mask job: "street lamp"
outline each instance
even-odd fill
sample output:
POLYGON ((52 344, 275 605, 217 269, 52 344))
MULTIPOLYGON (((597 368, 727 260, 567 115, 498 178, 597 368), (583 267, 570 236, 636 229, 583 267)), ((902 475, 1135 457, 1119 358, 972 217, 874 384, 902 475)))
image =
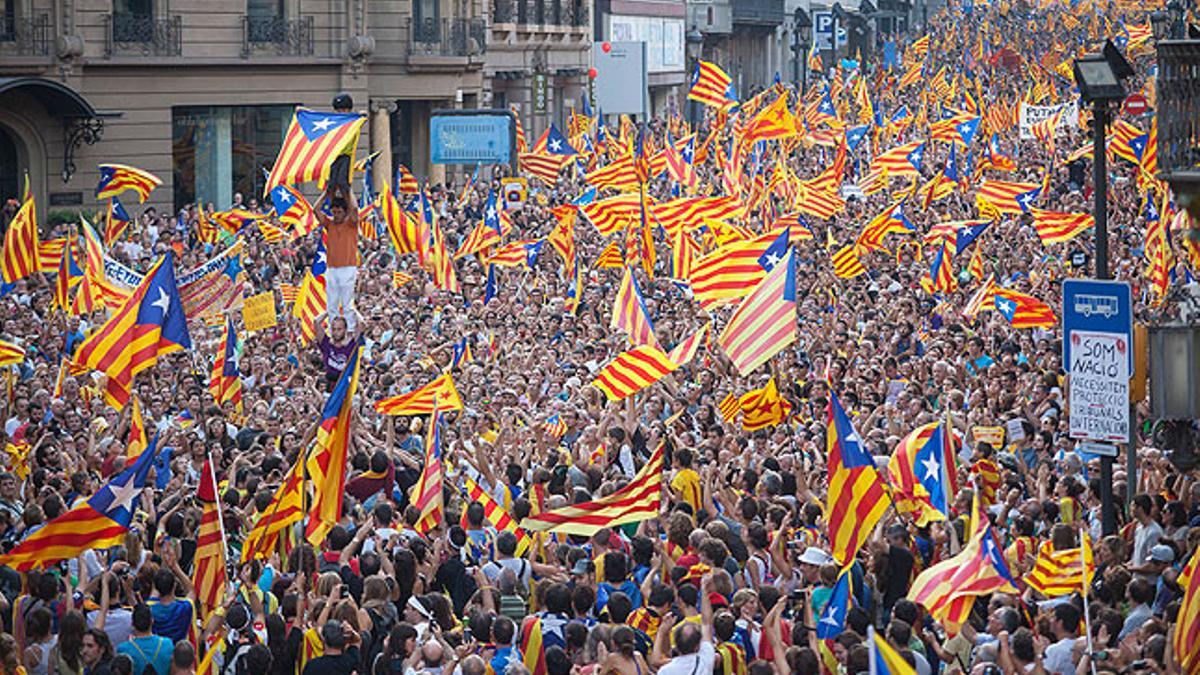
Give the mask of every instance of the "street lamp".
POLYGON ((792 46, 794 61, 794 80, 800 87, 799 92, 803 93, 807 86, 807 53, 811 44, 813 23, 811 19, 803 8, 797 7, 794 13, 793 24, 793 42, 792 46))
MULTIPOLYGON (((692 72, 696 72, 702 53, 704 40, 704 36, 694 24, 685 34, 685 46, 688 58, 692 68, 692 72)), ((699 105, 697 101, 688 98, 687 102, 689 107, 688 114, 690 124, 694 129, 698 122, 697 116, 699 105)))
MULTIPOLYGON (((1110 105, 1124 100, 1126 94, 1122 80, 1133 75, 1133 69, 1111 42, 1107 41, 1101 53, 1087 55, 1074 62, 1074 78, 1083 100, 1093 104, 1093 164, 1096 278, 1111 279, 1108 267, 1106 132, 1109 119, 1110 105)), ((1116 533, 1116 516, 1112 493, 1113 457, 1101 457, 1101 490, 1103 533, 1107 535, 1116 533)), ((1131 463, 1136 450, 1130 442, 1127 447, 1131 463)))

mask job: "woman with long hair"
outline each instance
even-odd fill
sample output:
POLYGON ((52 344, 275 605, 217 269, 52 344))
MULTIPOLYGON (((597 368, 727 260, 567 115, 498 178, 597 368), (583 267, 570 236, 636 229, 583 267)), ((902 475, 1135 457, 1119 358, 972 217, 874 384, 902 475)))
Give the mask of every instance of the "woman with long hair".
POLYGON ((51 651, 50 656, 50 670, 57 675, 82 675, 84 666, 82 656, 84 635, 87 630, 86 621, 82 613, 77 610, 71 610, 64 615, 60 622, 57 643, 51 651))
POLYGON ((16 642, 14 637, 6 633, 0 633, 0 675, 25 675, 25 668, 21 665, 16 642))
POLYGON ((636 649, 636 635, 633 628, 622 625, 615 628, 610 636, 611 652, 604 648, 597 650, 602 657, 599 675, 645 675, 650 672, 648 665, 643 657, 636 649))
POLYGON ((384 648, 371 665, 371 675, 397 675, 404 672, 406 660, 416 651, 417 631, 411 624, 401 622, 393 626, 384 641, 384 648))

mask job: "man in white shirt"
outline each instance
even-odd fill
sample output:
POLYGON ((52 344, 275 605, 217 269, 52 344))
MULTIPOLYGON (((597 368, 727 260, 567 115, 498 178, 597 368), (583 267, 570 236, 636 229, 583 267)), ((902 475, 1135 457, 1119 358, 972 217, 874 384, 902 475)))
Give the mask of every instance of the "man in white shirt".
POLYGON ((696 675, 714 672, 715 650, 712 631, 713 613, 709 594, 713 592, 712 585, 712 574, 704 574, 701 580, 701 617, 699 625, 691 622, 684 622, 675 633, 675 650, 679 655, 667 660, 668 647, 676 619, 673 613, 666 614, 663 618, 656 636, 652 656, 652 664, 664 664, 657 670, 658 675, 696 675))
POLYGON ((1148 494, 1138 494, 1132 498, 1132 515, 1138 522, 1134 538, 1134 547, 1132 559, 1135 564, 1141 564, 1150 558, 1151 549, 1158 543, 1163 533, 1161 526, 1154 518, 1155 505, 1153 500, 1148 494))
POLYGON ((1068 603, 1063 603, 1055 606, 1051 626, 1056 639, 1055 643, 1046 648, 1043 661, 1043 665, 1047 672, 1053 675, 1074 675, 1076 668, 1073 657, 1074 646, 1077 639, 1081 613, 1075 605, 1068 603))

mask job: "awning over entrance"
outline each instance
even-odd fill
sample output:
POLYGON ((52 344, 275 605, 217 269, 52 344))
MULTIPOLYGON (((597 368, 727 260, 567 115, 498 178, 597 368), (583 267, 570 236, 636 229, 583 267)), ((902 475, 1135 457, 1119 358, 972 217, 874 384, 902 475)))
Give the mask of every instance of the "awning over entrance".
POLYGON ((120 113, 98 112, 89 101, 71 87, 51 79, 36 77, 0 77, 0 95, 12 92, 27 94, 41 103, 50 115, 62 121, 64 138, 64 156, 61 176, 64 182, 68 182, 75 172, 74 153, 83 142, 92 145, 99 141, 103 134, 104 118, 120 116, 120 113))
POLYGON ((70 87, 50 79, 35 77, 0 77, 0 94, 17 91, 28 94, 38 99, 52 115, 59 117, 98 117, 99 115, 93 106, 81 95, 70 87))

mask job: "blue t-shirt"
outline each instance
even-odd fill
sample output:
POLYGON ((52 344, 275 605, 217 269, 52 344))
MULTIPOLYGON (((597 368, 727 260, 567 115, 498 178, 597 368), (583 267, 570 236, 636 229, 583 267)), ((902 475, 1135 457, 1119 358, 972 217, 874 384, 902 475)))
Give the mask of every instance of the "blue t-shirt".
POLYGON ((490 663, 493 672, 498 674, 504 673, 509 665, 522 663, 522 657, 519 651, 514 646, 498 647, 490 663))
POLYGON ((193 617, 193 607, 189 601, 178 599, 166 604, 154 600, 149 603, 153 618, 153 634, 167 638, 173 642, 179 642, 185 640, 188 634, 188 629, 193 617))
POLYGON ((140 674, 144 672, 146 666, 150 665, 158 675, 169 675, 170 668, 174 647, 172 641, 164 637, 156 636, 147 636, 131 639, 118 645, 117 653, 129 656, 133 663, 133 673, 140 674))

